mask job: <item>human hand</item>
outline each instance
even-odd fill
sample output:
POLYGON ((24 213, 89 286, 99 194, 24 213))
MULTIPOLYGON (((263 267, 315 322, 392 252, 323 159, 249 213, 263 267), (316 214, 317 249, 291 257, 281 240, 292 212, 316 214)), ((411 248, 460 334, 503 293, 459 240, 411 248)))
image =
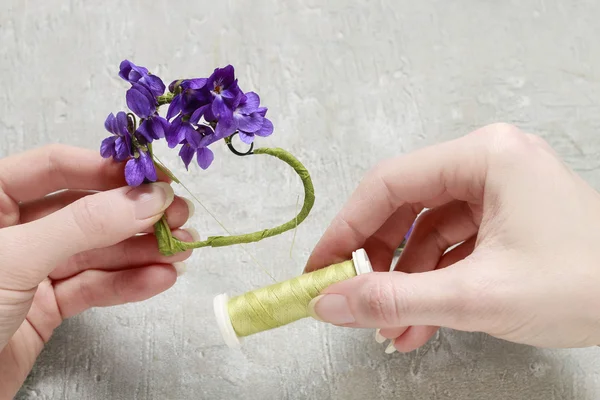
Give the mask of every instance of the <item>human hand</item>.
POLYGON ((463 137, 381 163, 369 173, 334 220, 315 249, 306 267, 307 272, 344 259, 355 249, 365 247, 377 272, 332 285, 311 303, 311 312, 320 320, 347 327, 379 328, 378 341, 393 339, 385 352, 411 351, 425 344, 440 326, 458 330, 483 332, 505 340, 542 347, 582 347, 600 344, 600 195, 567 167, 542 139, 506 124, 493 124, 463 137), (394 252, 418 214, 425 208, 429 209, 419 216, 394 272, 387 272, 394 252))
MULTIPOLYGON (((27 376, 44 344, 63 320, 92 307, 110 306, 147 299, 171 287, 185 266, 182 262, 191 255, 190 251, 170 257, 160 256, 155 238, 151 233, 153 224, 166 212, 168 224, 174 229, 181 227, 193 212, 190 202, 175 196, 170 185, 164 182, 132 188, 125 186, 123 165, 102 158, 94 152, 76 148, 55 145, 35 150, 0 160, 0 399, 12 398, 27 376), (69 190, 49 195, 63 189, 69 190)), ((185 241, 198 240, 194 230, 175 230, 174 235, 185 241)))

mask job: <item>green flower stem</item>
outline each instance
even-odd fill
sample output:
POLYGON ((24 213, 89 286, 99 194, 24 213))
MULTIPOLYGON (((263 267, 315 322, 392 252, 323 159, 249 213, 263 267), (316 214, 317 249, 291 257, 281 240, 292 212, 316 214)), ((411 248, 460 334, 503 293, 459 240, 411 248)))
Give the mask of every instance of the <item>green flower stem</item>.
POLYGON ((159 106, 160 106, 171 103, 172 100, 175 94, 168 92, 166 94, 162 95, 157 98, 159 106))
MULTIPOLYGON (((295 228, 305 220, 309 214, 314 204, 315 199, 314 188, 310 174, 301 162, 290 153, 280 148, 260 148, 254 150, 252 154, 264 154, 272 156, 281 160, 293 168, 301 179, 304 189, 304 200, 302 208, 293 219, 283 224, 273 228, 261 230, 256 232, 245 234, 229 236, 212 236, 203 241, 193 242, 183 242, 173 237, 170 230, 165 217, 155 224, 155 234, 157 238, 160 252, 165 256, 169 256, 186 250, 207 247, 220 247, 257 242, 270 237, 278 235, 295 228)), ((166 168, 156 163, 161 169, 166 170, 166 168)), ((167 174, 174 175, 167 170, 167 174)))

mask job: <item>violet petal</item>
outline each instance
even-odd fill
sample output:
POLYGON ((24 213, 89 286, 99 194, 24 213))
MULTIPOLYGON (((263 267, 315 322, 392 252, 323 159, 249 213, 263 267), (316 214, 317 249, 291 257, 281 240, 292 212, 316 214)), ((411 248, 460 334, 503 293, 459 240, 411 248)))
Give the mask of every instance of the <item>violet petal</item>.
POLYGON ((219 120, 222 118, 226 118, 227 116, 232 114, 232 111, 228 107, 224 100, 221 96, 217 95, 214 99, 212 103, 212 111, 215 117, 215 119, 219 120))
POLYGON ((205 125, 199 125, 197 128, 198 132, 205 136, 214 134, 214 129, 213 131, 212 127, 205 125))
POLYGON ((122 111, 120 111, 119 113, 118 111, 115 121, 115 130, 117 131, 113 132, 118 135, 124 136, 129 134, 128 127, 129 121, 126 113, 122 111))
POLYGON ((117 138, 117 136, 111 136, 107 138, 106 138, 102 141, 100 149, 100 153, 103 158, 109 158, 115 155, 115 142, 117 138))
POLYGON ((205 170, 206 169, 210 166, 214 159, 214 155, 212 151, 208 148, 204 147, 197 150, 197 161, 200 167, 205 170))
POLYGON ((240 139, 243 143, 250 144, 253 142, 254 138, 254 133, 249 133, 241 131, 239 131, 238 135, 240 139))
POLYGON ((119 162, 124 161, 130 157, 131 153, 130 142, 124 138, 119 137, 115 142, 115 160, 119 162))
POLYGON ((215 142, 219 140, 220 140, 215 133, 204 136, 199 143, 199 148, 201 148, 206 147, 215 142))
POLYGON ((235 120, 235 124, 238 129, 242 131, 249 132, 255 132, 259 130, 262 126, 264 119, 259 113, 255 113, 248 115, 243 115, 235 113, 234 116, 235 120))
POLYGON ((154 163, 152 159, 148 154, 144 152, 140 152, 139 162, 142 164, 145 178, 154 183, 157 179, 157 174, 156 169, 154 163))
POLYGON ((125 178, 128 185, 133 187, 138 186, 143 182, 145 177, 143 167, 141 163, 136 159, 132 158, 126 163, 125 170, 125 178))
POLYGON ((193 79, 189 79, 185 81, 185 86, 183 83, 182 86, 186 89, 192 89, 196 90, 201 89, 205 86, 207 82, 207 78, 195 78, 193 79))
POLYGON ((182 98, 181 94, 179 94, 174 97, 169 105, 168 111, 166 116, 167 120, 170 120, 180 112, 182 108, 182 98))
POLYGON ((169 129, 167 130, 166 134, 166 138, 169 148, 173 148, 180 144, 185 137, 185 131, 187 123, 182 122, 176 119, 171 125, 169 129))
POLYGON ((114 125, 115 117, 113 113, 110 113, 107 117, 105 121, 104 126, 107 131, 111 133, 116 134, 116 132, 114 132, 114 125))
POLYGON ((149 99, 147 95, 142 91, 141 91, 139 87, 134 86, 128 90, 126 94, 126 99, 128 107, 140 118, 147 118, 153 114, 156 109, 153 101, 149 99))
POLYGON ((231 88, 233 89, 226 89, 221 92, 220 95, 225 99, 232 101, 237 99, 238 103, 240 101, 243 95, 239 89, 235 88, 231 88))
POLYGON ((264 117, 265 117, 268 110, 266 107, 260 107, 255 111, 259 114, 264 117))
POLYGON ((222 119, 217 123, 216 127, 215 134, 218 139, 221 139, 229 136, 233 134, 236 130, 233 118, 229 118, 231 119, 222 119))
POLYGON ((157 139, 164 138, 167 131, 168 131, 169 125, 168 121, 164 118, 160 116, 156 115, 151 119, 152 121, 152 129, 154 133, 154 138, 157 139))
POLYGON ((263 124, 260 130, 256 131, 254 134, 258 136, 265 137, 270 136, 273 132, 274 128, 272 123, 269 119, 265 118, 263 120, 263 124))
POLYGON ((119 76, 123 79, 131 83, 136 82, 144 76, 148 74, 148 70, 144 67, 138 66, 128 60, 123 60, 120 64, 119 68, 120 68, 119 76))
POLYGON ((213 122, 217 121, 217 119, 214 115, 212 111, 212 107, 211 106, 207 106, 204 112, 204 119, 208 122, 213 122))
POLYGON ((148 88, 155 97, 159 96, 164 94, 166 87, 162 80, 158 76, 154 75, 146 75, 138 81, 148 88))
POLYGON ((190 163, 195 153, 195 150, 188 144, 184 144, 181 148, 179 152, 179 155, 184 163, 184 164, 187 170, 188 168, 190 163))
POLYGON ((260 99, 258 95, 254 92, 249 92, 245 94, 246 98, 245 102, 239 107, 237 111, 243 114, 250 114, 257 111, 260 103, 260 99))
POLYGON ((200 107, 194 111, 189 120, 189 122, 193 124, 197 124, 202 116, 203 116, 209 107, 209 105, 205 105, 201 107, 200 107))
POLYGON ((155 139, 154 134, 152 130, 152 119, 145 119, 140 125, 137 130, 137 132, 145 138, 147 142, 151 142, 155 139))
POLYGON ((235 73, 233 65, 228 65, 223 68, 219 68, 215 69, 214 74, 214 80, 221 80, 223 87, 227 87, 233 83, 235 79, 235 73))
POLYGON ((189 127, 189 128, 185 130, 185 138, 187 142, 193 149, 197 149, 199 147, 201 139, 202 139, 202 135, 191 127, 189 127))

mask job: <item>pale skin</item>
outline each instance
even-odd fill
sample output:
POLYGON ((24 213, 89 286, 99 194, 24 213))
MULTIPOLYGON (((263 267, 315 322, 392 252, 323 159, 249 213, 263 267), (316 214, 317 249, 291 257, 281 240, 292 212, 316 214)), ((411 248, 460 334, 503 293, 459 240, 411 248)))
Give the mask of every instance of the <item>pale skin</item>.
POLYGON ((62 321, 93 307, 101 307, 145 300, 170 288, 185 268, 183 263, 192 253, 187 252, 168 257, 160 256, 151 226, 166 213, 169 224, 178 238, 188 241, 198 240, 196 231, 179 229, 194 210, 187 201, 174 195, 171 186, 165 182, 134 189, 125 185, 122 165, 103 159, 95 151, 53 145, 0 160, 0 399, 12 399, 26 378, 42 348, 62 321))
MULTIPOLYGON (((458 330, 484 332, 504 340, 544 347, 582 347, 600 344, 600 245, 600 195, 565 165, 544 140, 509 125, 494 124, 460 138, 382 162, 368 173, 325 233, 308 261, 307 272, 346 259, 355 249, 365 247, 376 271, 331 286, 310 305, 314 317, 336 325, 359 328, 381 328, 379 335, 392 340, 391 349, 407 352, 424 345, 441 326, 458 330), (388 273, 393 254, 418 214, 428 208, 419 218, 395 271, 388 273)), ((182 240, 198 240, 197 233, 179 229, 189 217, 190 207, 164 183, 134 189, 124 186, 122 166, 100 158, 95 152, 61 146, 51 146, 0 160, 0 393, 0 399, 12 399, 26 377, 47 340, 62 321, 87 309, 145 300, 173 286, 180 263, 191 255, 187 252, 166 258, 158 253, 151 226, 166 212, 171 227, 182 240), (54 196, 49 194, 61 189, 70 189, 54 196)))
POLYGON ((377 337, 392 339, 387 351, 411 351, 425 344, 440 327, 481 332, 509 341, 541 347, 570 348, 600 345, 600 195, 568 167, 543 139, 506 124, 493 124, 460 138, 382 162, 367 174, 342 210, 335 218, 313 252, 305 269, 312 270, 349 257, 353 250, 364 246, 377 272, 332 285, 311 303, 310 310, 316 318, 340 326, 381 329, 377 337), (392 255, 415 218, 424 208, 428 208, 419 218, 395 270, 389 273, 392 255))

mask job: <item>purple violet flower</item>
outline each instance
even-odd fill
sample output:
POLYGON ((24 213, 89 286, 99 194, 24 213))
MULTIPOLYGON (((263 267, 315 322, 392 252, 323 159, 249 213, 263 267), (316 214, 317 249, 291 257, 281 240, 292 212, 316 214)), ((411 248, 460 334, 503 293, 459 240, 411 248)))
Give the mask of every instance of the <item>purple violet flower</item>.
POLYGON ((147 75, 149 71, 145 67, 137 66, 132 62, 128 60, 124 60, 120 63, 119 70, 119 76, 123 79, 131 83, 138 82, 142 78, 147 75))
POLYGON ((139 83, 149 89, 154 96, 158 96, 163 95, 166 88, 161 79, 155 75, 151 75, 145 67, 138 66, 128 60, 123 60, 120 65, 120 69, 119 76, 123 79, 131 83, 139 83))
POLYGON ((124 161, 131 156, 131 135, 129 131, 129 121, 127 115, 122 111, 117 113, 116 118, 111 112, 107 117, 105 121, 105 129, 113 134, 102 141, 101 146, 100 153, 102 157, 107 158, 113 157, 116 161, 120 162, 124 161))
POLYGON ((179 144, 183 143, 184 140, 195 132, 194 128, 189 121, 184 121, 182 116, 180 115, 172 122, 169 129, 165 133, 165 135, 169 148, 175 148, 179 144))
POLYGON ((211 109, 212 113, 216 120, 223 121, 228 123, 233 117, 233 104, 242 94, 235 77, 234 67, 231 64, 223 68, 216 68, 211 76, 207 80, 205 87, 210 93, 212 97, 211 109))
MULTIPOLYGON (((204 78, 196 78, 194 79, 185 80, 180 83, 181 92, 175 96, 172 100, 167 113, 167 119, 170 120, 180 112, 186 115, 190 115, 202 107, 209 105, 211 98, 209 93, 204 89, 208 80, 204 78)), ((173 92, 175 83, 174 81, 170 86, 171 93, 173 92)), ((199 112, 196 121, 200 119, 202 115, 199 112)))
POLYGON ((129 108, 139 119, 139 127, 133 132, 136 119, 120 111, 116 116, 110 113, 105 122, 105 128, 114 135, 103 140, 100 151, 103 158, 113 157, 118 161, 126 161, 125 174, 127 183, 132 186, 137 186, 145 182, 153 182, 157 180, 156 168, 149 150, 149 144, 162 138, 166 138, 169 148, 174 148, 181 143, 179 154, 187 169, 194 157, 201 168, 207 169, 214 160, 214 155, 208 146, 237 132, 243 142, 251 144, 256 136, 270 136, 273 131, 273 124, 266 118, 267 108, 260 106, 260 97, 254 92, 243 93, 238 84, 233 66, 228 65, 223 68, 216 68, 209 78, 198 78, 174 81, 169 86, 170 92, 175 94, 170 103, 166 118, 161 117, 158 113, 159 97, 163 95, 166 88, 161 79, 157 76, 150 74, 147 68, 136 65, 128 60, 123 60, 119 67, 119 76, 132 85, 126 93, 126 100, 129 108), (201 121, 202 117, 208 125, 201 121))
POLYGON ((154 183, 157 179, 157 174, 155 166, 152 159, 148 153, 142 149, 137 149, 135 155, 125 164, 125 178, 128 185, 133 187, 141 185, 146 180, 154 183))
POLYGON ((183 146, 181 148, 179 154, 187 169, 195 154, 196 156, 198 165, 203 169, 206 169, 210 166, 214 159, 214 154, 207 146, 218 140, 218 139, 210 126, 200 125, 196 130, 186 131, 186 137, 182 142, 183 146))
POLYGON ((139 83, 133 83, 131 88, 126 92, 126 99, 128 107, 140 118, 147 118, 155 114, 158 103, 152 92, 145 86, 139 83))
POLYGON ((260 99, 258 95, 254 92, 250 92, 245 94, 239 104, 234 111, 233 116, 234 124, 234 131, 238 129, 240 139, 247 144, 252 144, 255 135, 265 137, 271 135, 273 131, 273 123, 265 117, 268 109, 264 107, 259 107, 260 99))
POLYGON ((142 136, 146 141, 146 142, 150 143, 154 140, 157 140, 165 137, 170 128, 170 125, 166 119, 156 114, 149 118, 142 121, 136 132, 138 134, 142 136))

